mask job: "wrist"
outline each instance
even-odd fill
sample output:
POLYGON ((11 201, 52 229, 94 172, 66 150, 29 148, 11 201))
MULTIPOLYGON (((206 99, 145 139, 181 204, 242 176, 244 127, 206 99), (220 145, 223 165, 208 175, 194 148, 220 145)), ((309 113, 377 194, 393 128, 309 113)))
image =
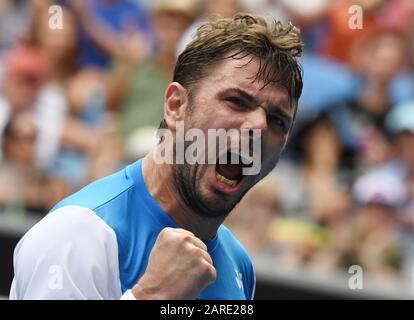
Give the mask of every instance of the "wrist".
POLYGON ((141 278, 135 285, 132 289, 132 293, 137 300, 152 300, 165 299, 157 293, 155 289, 150 287, 150 286, 145 285, 144 280, 141 278))

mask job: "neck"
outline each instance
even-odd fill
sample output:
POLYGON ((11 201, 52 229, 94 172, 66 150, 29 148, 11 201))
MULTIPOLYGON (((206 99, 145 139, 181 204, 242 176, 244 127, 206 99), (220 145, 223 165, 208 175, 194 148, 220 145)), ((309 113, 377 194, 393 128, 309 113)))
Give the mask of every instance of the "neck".
POLYGON ((206 218, 197 214, 186 205, 182 199, 174 180, 173 175, 173 167, 168 164, 156 164, 153 157, 153 151, 144 158, 142 164, 142 171, 145 184, 150 194, 160 206, 179 227, 187 230, 193 233, 202 240, 209 240, 213 238, 224 219, 220 218, 206 218))

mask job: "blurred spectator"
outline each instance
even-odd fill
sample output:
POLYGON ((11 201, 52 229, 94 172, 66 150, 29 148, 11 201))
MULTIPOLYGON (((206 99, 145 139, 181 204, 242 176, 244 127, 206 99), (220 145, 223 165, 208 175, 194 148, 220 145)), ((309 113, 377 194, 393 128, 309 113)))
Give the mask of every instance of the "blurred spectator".
POLYGON ((239 238, 251 255, 255 255, 263 253, 270 254, 275 254, 276 244, 272 237, 271 230, 272 221, 278 216, 280 208, 279 200, 279 196, 276 183, 270 178, 266 178, 256 185, 236 207, 236 214, 231 215, 225 222, 239 238))
POLYGON ((414 15, 414 5, 413 1, 409 0, 387 0, 384 4, 378 14, 378 19, 381 26, 386 28, 390 28, 402 31, 408 30, 409 27, 412 22, 412 19, 414 15))
POLYGON ((278 0, 277 2, 287 17, 285 18, 289 21, 294 21, 296 25, 300 28, 305 44, 307 53, 320 51, 324 44, 329 27, 326 20, 326 16, 329 10, 332 1, 326 0, 317 0, 313 1, 299 0, 278 0))
POLYGON ((341 171, 341 162, 343 149, 334 126, 326 115, 321 115, 309 123, 301 131, 295 139, 302 159, 302 163, 295 163, 291 161, 282 161, 276 168, 272 174, 277 182, 281 189, 281 196, 282 206, 284 211, 292 214, 306 214, 307 218, 312 218, 324 224, 332 217, 346 209, 347 203, 346 187, 349 179, 345 173, 347 171, 341 171), (290 191, 295 189, 295 193, 290 191))
POLYGON ((11 116, 18 113, 23 110, 30 110, 33 114, 36 123, 39 129, 36 151, 36 161, 40 167, 45 168, 50 167, 59 149, 60 141, 66 109, 65 97, 60 89, 53 86, 46 86, 48 72, 47 63, 39 48, 22 45, 17 47, 9 49, 6 53, 4 60, 5 70, 0 97, 0 106, 2 117, 0 117, 0 130, 11 116))
POLYGON ((382 168, 404 181, 406 181, 410 197, 414 194, 414 144, 414 102, 407 102, 402 104, 395 106, 386 119, 386 126, 390 133, 393 149, 393 157, 382 168))
POLYGON ((0 55, 6 49, 17 44, 17 43, 24 35, 28 31, 32 13, 30 10, 30 1, 26 0, 2 0, 0 3, 0 55))
POLYGON ((0 101, 0 138, 5 127, 11 116, 33 108, 38 98, 46 73, 46 65, 44 60, 40 53, 40 51, 34 48, 23 46, 8 50, 3 60, 4 66, 4 74, 1 82, 0 101))
POLYGON ((357 98, 360 88, 361 83, 356 74, 345 66, 332 60, 330 60, 325 57, 310 53, 305 53, 301 60, 302 67, 307 72, 304 72, 304 84, 298 110, 296 128, 318 116, 322 112, 329 113, 331 108, 336 110, 332 110, 340 120, 335 123, 340 131, 341 137, 347 145, 353 145, 350 129, 351 124, 348 119, 344 119, 348 116, 344 110, 346 102, 353 101, 357 98))
POLYGON ((63 182, 57 179, 43 174, 36 168, 35 161, 35 150, 37 134, 37 129, 31 114, 24 112, 13 116, 6 126, 4 131, 3 154, 4 159, 1 163, 0 168, 0 205, 5 206, 7 211, 36 212, 42 214, 48 210, 60 199, 69 194, 63 182))
POLYGON ((407 102, 395 106, 391 113, 387 117, 386 121, 387 127, 391 133, 394 152, 394 158, 382 167, 380 169, 397 178, 406 185, 408 199, 405 207, 400 214, 400 221, 403 227, 403 234, 405 247, 404 264, 404 274, 409 281, 411 290, 414 290, 414 279, 413 275, 414 265, 414 119, 414 102, 407 102))
POLYGON ((384 128, 383 121, 393 102, 390 96, 390 88, 392 80, 402 69, 407 64, 406 55, 408 48, 404 38, 401 33, 390 31, 381 31, 367 38, 365 42, 355 49, 354 64, 357 71, 363 78, 362 87, 354 109, 362 113, 359 117, 370 117, 380 128, 384 128))
MULTIPOLYGON (((53 29, 49 27, 49 21, 50 15, 48 10, 47 1, 41 1, 37 6, 35 18, 32 27, 32 33, 28 40, 34 45, 39 47, 48 65, 48 82, 57 85, 64 86, 76 69, 77 41, 77 35, 76 18, 69 9, 62 7, 62 24, 63 28, 59 28, 53 29)), ((49 5, 53 4, 49 0, 49 5)))
POLYGON ((79 36, 79 62, 81 66, 91 66, 99 68, 109 68, 111 63, 111 58, 122 56, 124 48, 134 46, 137 48, 136 55, 140 54, 137 50, 144 50, 148 55, 152 48, 153 41, 152 36, 151 23, 147 13, 138 1, 124 0, 70 0, 71 6, 75 11, 77 15, 80 27, 79 36), (141 38, 146 39, 141 42, 141 38))
MULTIPOLYGON (((380 166, 388 162, 392 157, 391 147, 389 139, 387 135, 379 128, 373 124, 368 122, 369 123, 363 123, 358 129, 357 142, 358 146, 358 150, 356 162, 357 162, 359 170, 364 171, 370 168, 380 166)), ((363 121, 363 119, 355 120, 355 122, 359 121, 363 121)))
POLYGON ((378 28, 378 24, 375 18, 375 15, 380 7, 385 1, 383 0, 342 0, 340 1, 332 1, 327 17, 329 25, 329 32, 325 43, 324 54, 329 57, 333 58, 346 63, 350 63, 350 56, 353 46, 365 36, 378 28), (362 29, 351 29, 349 26, 350 17, 349 8, 354 5, 358 5, 362 10, 362 29))
POLYGON ((243 11, 242 3, 238 0, 204 0, 200 9, 196 8, 194 13, 199 13, 196 11, 200 11, 199 17, 187 28, 180 39, 176 44, 175 52, 176 50, 176 57, 184 50, 187 44, 191 41, 195 34, 197 29, 204 21, 208 21, 212 19, 221 18, 226 18, 231 17, 237 13, 243 11))
POLYGON ((390 144, 388 140, 388 130, 385 124, 385 120, 396 100, 409 98, 410 94, 401 94, 401 89, 409 92, 409 80, 411 76, 401 71, 408 65, 406 54, 408 50, 407 44, 401 33, 395 31, 383 30, 366 37, 364 42, 354 51, 355 70, 361 75, 361 88, 356 98, 347 103, 352 125, 352 131, 356 139, 358 150, 358 166, 362 169, 384 164, 390 157, 390 144))
POLYGON ((343 160, 344 149, 333 124, 327 114, 322 114, 305 126, 295 139, 301 155, 302 163, 293 165, 292 161, 284 160, 277 166, 272 175, 280 190, 281 212, 286 216, 282 219, 278 219, 272 224, 273 238, 278 243, 280 263, 290 268, 306 265, 322 275, 328 271, 335 271, 340 266, 342 249, 347 246, 349 234, 348 211, 350 203, 348 188, 352 177, 343 160))
POLYGON ((165 88, 172 79, 173 70, 175 62, 175 50, 177 43, 186 29, 192 22, 194 18, 196 8, 194 0, 184 0, 178 1, 166 0, 159 3, 152 11, 152 16, 155 34, 157 41, 157 50, 152 58, 145 59, 140 62, 135 69, 123 102, 121 108, 121 128, 124 141, 126 141, 136 128, 144 126, 158 126, 163 117, 163 104, 165 88))
POLYGON ((41 160, 39 164, 43 169, 51 169, 63 143, 65 143, 66 137, 65 132, 71 129, 66 124, 66 118, 68 111, 68 105, 66 93, 66 86, 68 81, 75 71, 75 60, 77 51, 76 43, 77 41, 75 19, 73 15, 69 10, 62 8, 62 29, 57 28, 53 29, 49 27, 49 13, 48 6, 53 4, 53 1, 40 1, 34 1, 33 5, 35 12, 31 33, 27 39, 27 41, 40 50, 43 58, 47 64, 47 72, 41 92, 42 99, 37 103, 42 111, 38 114, 39 121, 45 123, 44 127, 41 131, 41 136, 39 136, 39 148, 38 155, 41 160))
POLYGON ((0 200, 1 205, 6 206, 24 209, 24 196, 22 192, 26 188, 25 177, 30 176, 30 173, 34 167, 35 143, 37 133, 32 118, 27 114, 21 113, 7 123, 4 129, 4 135, 2 148, 3 158, 1 164, 0 177, 1 175, 0 200))
POLYGON ((54 167, 54 172, 64 177, 73 188, 77 188, 89 181, 97 179, 114 171, 120 166, 121 158, 120 146, 118 139, 117 116, 108 111, 106 105, 108 78, 98 70, 90 70, 86 69, 78 72, 68 82, 67 91, 69 107, 69 112, 66 117, 61 150, 54 167))
POLYGON ((101 126, 107 125, 113 129, 113 124, 104 123, 106 109, 111 108, 119 102, 123 84, 119 79, 123 76, 123 70, 118 68, 106 71, 95 69, 76 69, 77 43, 75 17, 71 11, 63 6, 62 11, 64 29, 50 29, 48 23, 49 18, 47 4, 51 5, 53 1, 36 3, 36 15, 31 42, 40 48, 43 56, 48 63, 47 74, 41 95, 47 98, 40 101, 43 110, 38 117, 46 123, 44 136, 48 139, 48 144, 42 143, 43 149, 39 153, 40 157, 46 158, 47 154, 44 149, 51 144, 49 140, 53 139, 54 151, 48 158, 47 169, 55 175, 62 177, 73 188, 77 188, 94 177, 100 177, 113 171, 118 165, 118 160, 110 162, 120 152, 113 152, 107 155, 106 169, 96 163, 92 164, 97 158, 101 158, 100 163, 103 164, 101 153, 113 140, 106 136, 105 130, 101 130, 101 126), (109 139, 107 144, 99 144, 99 140, 105 137, 109 139), (45 119, 55 120, 47 123, 45 119), (49 103, 53 100, 53 105, 49 103))
POLYGON ((380 283, 388 285, 395 285, 401 271, 403 257, 402 244, 401 240, 398 236, 397 228, 398 216, 399 211, 405 203, 407 195, 405 185, 396 177, 386 172, 380 171, 373 171, 360 177, 356 182, 354 186, 354 196, 357 207, 354 213, 355 217, 354 227, 351 246, 349 252, 352 263, 360 265, 368 277, 375 278, 380 283))

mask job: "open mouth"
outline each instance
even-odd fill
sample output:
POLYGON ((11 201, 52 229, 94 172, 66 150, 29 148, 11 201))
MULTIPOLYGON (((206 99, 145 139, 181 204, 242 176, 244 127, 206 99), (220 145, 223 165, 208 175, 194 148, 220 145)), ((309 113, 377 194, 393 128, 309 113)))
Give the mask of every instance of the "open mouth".
POLYGON ((247 161, 237 152, 232 152, 228 151, 217 159, 216 168, 216 177, 219 182, 223 183, 226 187, 234 188, 240 184, 244 177, 243 172, 243 167, 252 167, 252 164, 247 164, 246 166, 247 161))

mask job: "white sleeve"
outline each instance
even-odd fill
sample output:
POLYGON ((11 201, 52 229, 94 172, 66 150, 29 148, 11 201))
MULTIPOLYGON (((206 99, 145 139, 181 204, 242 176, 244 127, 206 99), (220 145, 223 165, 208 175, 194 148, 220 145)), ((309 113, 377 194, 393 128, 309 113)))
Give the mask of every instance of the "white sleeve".
POLYGON ((120 299, 122 295, 119 276, 118 259, 118 248, 115 232, 90 209, 76 206, 67 206, 59 209, 45 217, 28 232, 17 245, 14 254, 14 276, 9 299, 120 299))

